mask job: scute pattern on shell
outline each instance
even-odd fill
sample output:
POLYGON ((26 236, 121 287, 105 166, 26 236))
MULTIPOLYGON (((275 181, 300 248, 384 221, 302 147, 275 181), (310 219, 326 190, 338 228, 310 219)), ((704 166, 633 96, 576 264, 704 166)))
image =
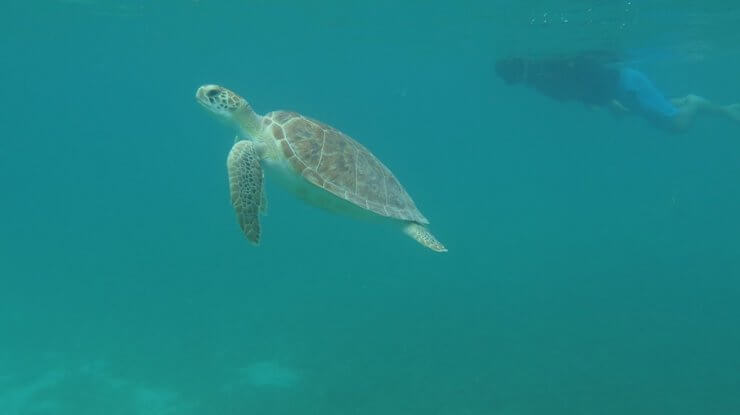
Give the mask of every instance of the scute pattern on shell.
POLYGON ((389 169, 362 145, 343 133, 325 124, 293 112, 283 111, 276 111, 265 115, 264 133, 273 137, 286 160, 290 162, 295 171, 313 184, 326 190, 333 194, 358 206, 383 216, 425 224, 429 222, 417 208, 411 198, 389 169))

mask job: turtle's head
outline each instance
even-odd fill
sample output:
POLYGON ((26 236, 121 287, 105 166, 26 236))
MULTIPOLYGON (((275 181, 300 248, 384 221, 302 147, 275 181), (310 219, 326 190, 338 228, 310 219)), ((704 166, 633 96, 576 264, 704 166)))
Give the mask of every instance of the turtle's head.
POLYGON ((231 119, 236 115, 244 111, 251 111, 251 108, 245 99, 228 89, 217 85, 205 85, 198 88, 196 92, 196 101, 211 112, 220 117, 231 119))
POLYGON ((243 98, 229 89, 216 85, 203 85, 196 90, 196 100, 210 112, 222 120, 232 123, 237 126, 240 130, 249 134, 253 134, 257 129, 260 122, 260 118, 252 109, 248 102, 243 98))

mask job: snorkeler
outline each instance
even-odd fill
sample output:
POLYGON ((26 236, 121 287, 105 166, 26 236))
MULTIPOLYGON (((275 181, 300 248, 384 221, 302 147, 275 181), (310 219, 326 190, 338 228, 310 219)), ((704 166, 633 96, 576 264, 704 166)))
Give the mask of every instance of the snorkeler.
POLYGON ((497 61, 495 67, 497 74, 508 84, 522 84, 530 86, 545 95, 560 101, 579 101, 589 106, 606 107, 618 113, 639 115, 656 125, 671 131, 683 131, 690 127, 697 114, 718 114, 740 122, 740 103, 724 106, 715 104, 704 98, 691 94, 681 98, 667 99, 642 72, 618 64, 616 54, 594 52, 581 54, 573 57, 564 57, 540 59, 512 58, 497 61))

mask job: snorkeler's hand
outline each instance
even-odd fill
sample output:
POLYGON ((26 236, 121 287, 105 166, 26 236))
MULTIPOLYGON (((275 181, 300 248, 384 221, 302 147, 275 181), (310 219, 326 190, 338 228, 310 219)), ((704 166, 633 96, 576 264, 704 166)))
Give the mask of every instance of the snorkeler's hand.
POLYGON ((613 99, 610 103, 612 109, 618 112, 627 113, 631 111, 622 104, 622 103, 615 99, 613 99))

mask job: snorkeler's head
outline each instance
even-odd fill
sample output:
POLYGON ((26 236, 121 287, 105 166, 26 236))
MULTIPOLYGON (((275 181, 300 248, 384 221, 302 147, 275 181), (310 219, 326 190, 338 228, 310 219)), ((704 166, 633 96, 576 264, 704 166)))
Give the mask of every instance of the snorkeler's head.
POLYGON ((495 64, 496 73, 508 84, 512 84, 520 82, 524 80, 525 72, 525 61, 521 58, 509 58, 507 59, 498 60, 495 64))

